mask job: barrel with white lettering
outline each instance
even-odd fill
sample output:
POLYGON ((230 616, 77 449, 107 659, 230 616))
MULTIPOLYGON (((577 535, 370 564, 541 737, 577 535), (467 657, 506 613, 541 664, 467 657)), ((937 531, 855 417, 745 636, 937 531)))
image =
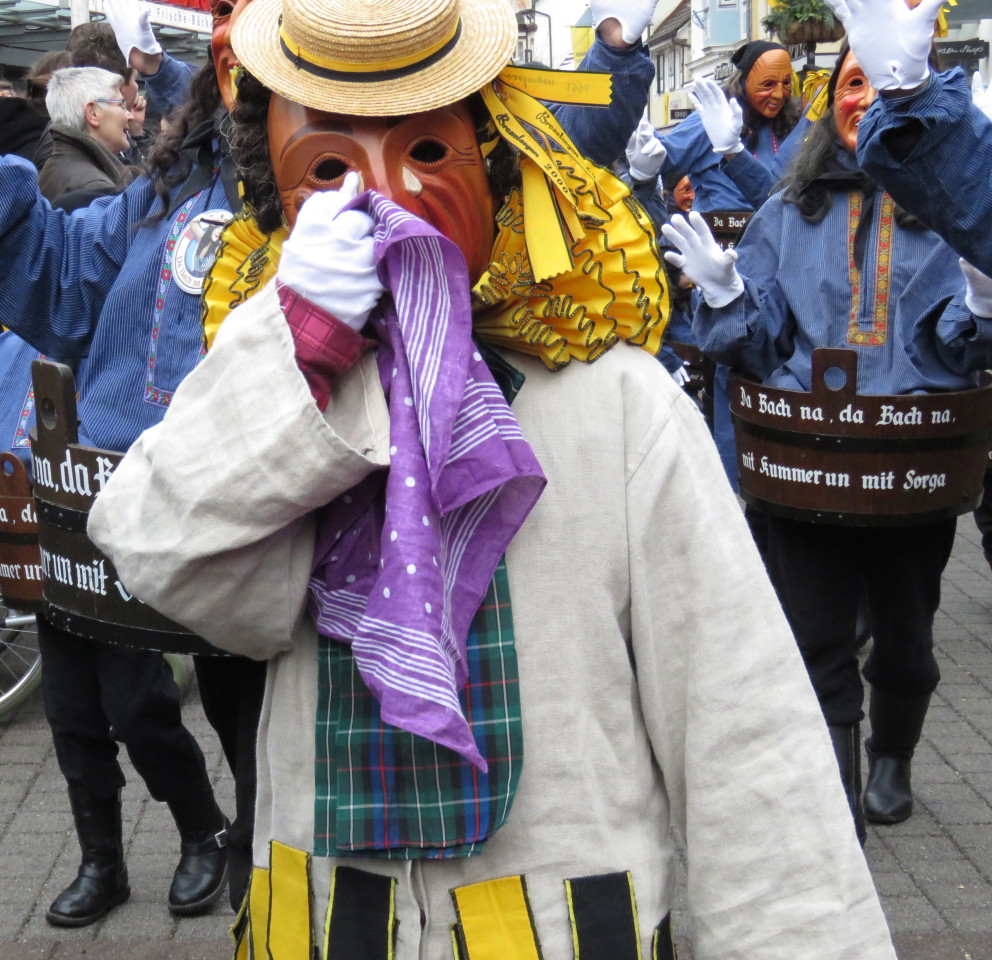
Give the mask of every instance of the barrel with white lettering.
POLYGON ((733 248, 739 241, 748 223, 753 216, 753 211, 718 210, 701 213, 715 239, 722 249, 733 248))
POLYGON ((207 655, 226 655, 131 595, 110 561, 85 534, 89 510, 124 454, 79 445, 74 380, 69 367, 48 361, 35 361, 32 366, 37 419, 31 438, 41 572, 44 584, 43 615, 55 625, 77 636, 148 650, 207 655))
POLYGON ((26 612, 36 612, 42 607, 42 583, 36 515, 29 477, 19 458, 10 452, 0 453, 0 598, 8 608, 26 612))
POLYGON ((854 350, 821 348, 813 352, 811 392, 774 389, 734 375, 730 381, 731 411, 734 418, 741 497, 747 502, 776 515, 816 522, 856 525, 900 525, 930 522, 971 512, 980 502, 992 438, 992 383, 964 391, 893 396, 856 394, 857 356, 854 350))

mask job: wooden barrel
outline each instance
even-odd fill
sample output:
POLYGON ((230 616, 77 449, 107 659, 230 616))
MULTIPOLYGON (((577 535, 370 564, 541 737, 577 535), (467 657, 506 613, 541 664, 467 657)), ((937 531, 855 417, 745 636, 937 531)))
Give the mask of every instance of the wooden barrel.
POLYGON ((901 525, 930 522, 970 512, 979 504, 992 436, 992 384, 963 391, 892 396, 857 395, 857 354, 854 350, 821 348, 813 352, 811 392, 775 389, 733 375, 730 381, 731 412, 734 419, 741 495, 745 501, 777 515, 810 521, 851 525, 901 525))
POLYGON ((85 535, 89 509, 124 454, 79 445, 74 380, 70 368, 48 361, 34 361, 33 369, 37 422, 31 438, 42 574, 44 582, 44 616, 57 626, 81 637, 174 654, 227 655, 132 596, 119 578, 110 560, 85 535))
POLYGON ((8 608, 33 613, 41 610, 43 586, 34 500, 27 471, 18 457, 10 452, 0 453, 0 597, 8 608))
POLYGON ((721 248, 726 249, 734 247, 739 240, 745 228, 753 215, 753 211, 717 210, 719 211, 709 211, 701 214, 721 248))

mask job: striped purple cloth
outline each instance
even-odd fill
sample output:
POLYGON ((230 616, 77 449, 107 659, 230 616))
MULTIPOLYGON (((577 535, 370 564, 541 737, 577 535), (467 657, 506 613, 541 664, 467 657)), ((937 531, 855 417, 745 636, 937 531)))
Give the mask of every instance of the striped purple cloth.
POLYGON ((386 291, 372 319, 379 339, 378 365, 390 412, 391 465, 320 511, 309 607, 321 634, 350 644, 363 681, 380 703, 382 720, 454 750, 485 771, 486 766, 460 708, 458 692, 467 679, 465 642, 468 630, 503 552, 537 500, 546 482, 539 464, 471 337, 470 287, 465 262, 457 248, 429 225, 373 191, 352 202, 373 218, 376 261, 386 291))

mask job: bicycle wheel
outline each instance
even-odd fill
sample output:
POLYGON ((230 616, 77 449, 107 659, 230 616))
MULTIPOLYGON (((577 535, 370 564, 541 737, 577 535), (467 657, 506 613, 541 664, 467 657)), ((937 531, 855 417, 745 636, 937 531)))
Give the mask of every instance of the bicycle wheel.
POLYGON ((41 658, 38 646, 37 625, 34 615, 8 610, 6 618, 0 618, 0 717, 10 713, 26 699, 41 682, 41 658))

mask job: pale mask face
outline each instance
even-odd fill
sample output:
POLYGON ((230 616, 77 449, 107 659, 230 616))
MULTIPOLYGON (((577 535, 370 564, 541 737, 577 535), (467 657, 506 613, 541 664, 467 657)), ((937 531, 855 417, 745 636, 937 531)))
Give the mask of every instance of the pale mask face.
POLYGON ((762 116, 771 119, 777 116, 791 95, 792 65, 787 50, 770 50, 761 55, 754 64, 745 79, 745 94, 750 105, 762 116))
POLYGON ((832 108, 838 139, 849 152, 854 153, 856 148, 858 125, 877 95, 876 91, 870 84, 863 70, 852 52, 848 54, 840 68, 832 108))
POLYGON ((218 84, 225 107, 228 111, 232 110, 235 98, 232 81, 232 70, 240 64, 231 47, 231 31, 239 15, 251 0, 211 0, 211 10, 213 21, 211 47, 218 84))
POLYGON ((326 113, 297 104, 273 93, 268 115, 269 143, 274 173, 287 220, 291 228, 304 201, 315 191, 340 189, 345 173, 353 169, 361 175, 361 189, 373 189, 429 223, 459 247, 468 265, 473 284, 488 266, 494 237, 494 206, 485 166, 476 138, 474 122, 464 102, 404 117, 371 118, 326 113))

